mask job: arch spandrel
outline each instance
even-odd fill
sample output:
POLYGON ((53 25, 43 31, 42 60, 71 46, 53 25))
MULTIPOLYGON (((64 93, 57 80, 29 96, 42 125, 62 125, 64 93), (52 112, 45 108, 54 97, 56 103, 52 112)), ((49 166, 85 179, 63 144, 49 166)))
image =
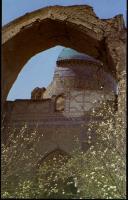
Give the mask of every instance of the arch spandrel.
POLYGON ((111 22, 106 20, 102 20, 97 17, 93 10, 90 6, 70 6, 66 7, 62 6, 54 6, 41 9, 27 14, 15 20, 3 27, 2 41, 3 43, 2 47, 3 59, 3 80, 2 84, 3 90, 3 97, 5 100, 9 91, 16 79, 21 70, 27 61, 33 56, 40 52, 57 45, 61 45, 67 47, 75 49, 80 52, 88 54, 104 61, 107 61, 104 57, 106 54, 106 48, 102 48, 105 44, 105 38, 112 32, 119 31, 119 27, 121 27, 120 21, 121 17, 113 18, 112 17, 111 22))

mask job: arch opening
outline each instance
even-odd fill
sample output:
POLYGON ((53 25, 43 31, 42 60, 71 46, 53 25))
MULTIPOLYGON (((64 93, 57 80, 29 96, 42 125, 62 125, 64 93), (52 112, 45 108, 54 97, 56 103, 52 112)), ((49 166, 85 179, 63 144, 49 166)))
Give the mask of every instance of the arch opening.
MULTIPOLYGON (((89 55, 81 53, 70 48, 59 47, 59 52, 61 49, 61 52, 56 54, 58 58, 54 59, 55 63, 51 63, 55 68, 53 77, 46 89, 43 83, 40 88, 38 84, 31 92, 30 90, 31 96, 31 100, 50 100, 53 108, 50 109, 56 112, 60 112, 66 116, 71 114, 71 116, 73 115, 83 116, 84 112, 90 110, 94 103, 94 100, 97 104, 100 100, 107 99, 112 101, 115 99, 115 95, 117 95, 117 85, 116 81, 110 72, 106 70, 106 65, 105 68, 102 62, 89 55)), ((50 60, 50 55, 48 55, 46 62, 50 60)), ((37 102, 30 101, 30 103, 34 103, 33 106, 37 102)), ((56 50, 56 47, 49 50, 56 50)), ((44 76, 47 80, 47 77, 44 73, 44 76)), ((24 100, 23 104, 27 103, 24 100)), ((20 106, 20 103, 16 102, 19 104, 16 104, 20 106)), ((46 63, 45 66, 47 69, 46 63)), ((35 74, 32 75, 35 76, 35 74)))
POLYGON ((55 100, 55 110, 56 112, 60 112, 64 111, 65 105, 65 99, 63 94, 61 94, 57 96, 55 100))
MULTIPOLYGON (((7 100, 22 99, 43 99, 43 94, 48 86, 52 81, 53 76, 56 65, 57 66, 61 68, 65 67, 66 63, 68 60, 62 58, 62 62, 60 57, 58 57, 61 51, 63 51, 64 47, 65 46, 56 46, 40 53, 30 59, 20 72, 17 78, 9 92, 8 97, 7 95, 7 100), (38 94, 36 93, 34 94, 35 91, 38 90, 38 94), (24 86, 26 82, 26 87, 24 87, 24 86), (31 98, 30 96, 31 93, 31 98)), ((81 88, 82 83, 84 79, 81 76, 82 75, 80 66, 82 66, 83 65, 83 74, 84 72, 84 65, 82 64, 81 60, 82 61, 83 58, 78 58, 81 59, 76 65, 75 63, 75 68, 73 68, 74 73, 80 74, 80 76, 79 84, 76 85, 76 89, 81 88)), ((99 68, 98 71, 99 71, 96 76, 99 76, 100 80, 102 76, 102 74, 101 76, 103 70, 110 74, 110 79, 112 79, 112 76, 109 70, 106 70, 106 65, 102 64, 104 68, 99 68)), ((77 59, 77 54, 76 57, 74 55, 73 59, 77 59)), ((72 60, 72 58, 68 58, 68 54, 66 55, 68 59, 72 60)), ((82 53, 78 52, 76 53, 82 55, 80 54, 82 53)), ((96 60, 100 63, 102 61, 96 60)), ((69 51, 69 57, 71 56, 69 51)), ((71 51, 69 47, 68 49, 71 51)), ((92 71, 92 73, 96 73, 94 72, 92 71)), ((88 55, 85 56, 89 57, 88 55)), ((89 65, 91 66, 90 62, 89 65)), ((72 51, 74 51, 73 48, 72 51)), ((93 56, 92 59, 94 59, 93 56)))
POLYGON ((39 96, 42 95, 42 91, 50 84, 53 78, 55 66, 56 66, 56 61, 59 54, 64 47, 60 46, 56 46, 40 53, 34 56, 25 64, 23 68, 20 72, 17 78, 11 88, 7 97, 7 100, 24 99, 42 99, 43 97, 44 96, 35 98, 35 95, 39 96), (39 90, 38 95, 37 95, 36 91, 37 89, 39 90))
MULTIPOLYGON (((71 21, 70 17, 65 20, 65 18, 63 19, 60 14, 55 15, 57 10, 59 14, 62 11, 63 7, 59 6, 52 9, 50 8, 46 8, 39 11, 36 11, 20 18, 14 21, 8 25, 4 27, 3 32, 4 32, 3 45, 3 61, 4 71, 3 80, 2 85, 3 83, 3 97, 6 98, 12 86, 21 70, 25 64, 30 58, 38 53, 57 45, 61 45, 67 47, 69 47, 81 52, 91 55, 105 63, 107 62, 107 54, 105 46, 105 42, 103 39, 103 32, 101 28, 97 26, 98 35, 91 27, 89 28, 81 21, 79 25, 76 20, 71 21), (38 17, 38 12, 41 13, 42 11, 42 18, 38 17), (50 9, 52 14, 49 17, 50 9), (32 17, 35 16, 35 18, 32 17)), ((95 14, 91 8, 85 5, 85 9, 88 13, 84 12, 86 18, 86 13, 90 14, 91 13, 94 19, 101 23, 100 19, 96 18, 95 14)), ((72 12, 76 12, 75 6, 71 8, 69 7, 65 7, 65 12, 68 16, 69 9, 72 9, 72 12)), ((83 12, 84 7, 82 7, 80 12, 83 12)))
POLYGON ((47 189, 54 188, 58 191, 55 193, 51 191, 51 194, 48 196, 53 198, 54 197, 65 196, 65 193, 70 193, 70 195, 69 197, 76 195, 77 195, 77 189, 76 179, 74 179, 73 175, 68 177, 64 177, 63 174, 63 170, 65 170, 65 165, 70 157, 66 152, 60 149, 55 149, 55 150, 51 152, 43 158, 42 163, 41 162, 39 166, 40 177, 40 181, 42 181, 43 186, 47 188, 47 189))

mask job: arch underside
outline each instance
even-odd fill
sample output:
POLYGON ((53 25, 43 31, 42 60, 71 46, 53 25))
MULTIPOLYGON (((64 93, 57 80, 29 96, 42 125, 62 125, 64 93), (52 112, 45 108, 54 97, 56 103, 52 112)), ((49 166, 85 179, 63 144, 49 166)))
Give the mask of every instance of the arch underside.
MULTIPOLYGON (((104 63, 104 67, 108 65, 107 60, 107 51, 105 45, 105 39, 103 33, 103 26, 107 26, 107 22, 99 19, 95 15, 91 7, 87 6, 82 6, 66 7, 56 6, 54 7, 44 8, 26 15, 14 21, 7 25, 3 29, 3 44, 2 55, 3 53, 2 62, 2 67, 3 79, 2 83, 3 91, 3 97, 5 100, 9 92, 18 75, 25 64, 30 58, 40 52, 57 45, 61 45, 67 47, 72 48, 80 52, 82 52, 94 57, 100 60, 104 63), (43 16, 41 20, 41 18, 41 11, 43 16)), ((113 70, 111 65, 109 70, 113 73, 114 69, 113 70)), ((43 63, 43 64, 45 68, 45 63, 43 63)))

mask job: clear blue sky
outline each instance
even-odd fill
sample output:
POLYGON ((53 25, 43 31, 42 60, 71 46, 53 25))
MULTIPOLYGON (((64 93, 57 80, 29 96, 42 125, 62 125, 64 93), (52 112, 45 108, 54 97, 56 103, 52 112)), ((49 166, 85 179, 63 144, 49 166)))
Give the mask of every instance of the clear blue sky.
MULTIPOLYGON (((94 10, 98 17, 103 18, 110 18, 118 14, 123 14, 126 23, 126 0, 2 0, 2 24, 4 25, 16 18, 17 18, 23 15, 27 12, 30 12, 37 9, 51 5, 62 5, 66 6, 71 5, 85 5, 83 4, 91 5, 94 9, 94 10)), ((8 100, 21 99, 19 98, 24 99, 30 98, 31 93, 32 89, 38 86, 38 87, 42 87, 45 86, 46 88, 51 81, 53 76, 54 70, 56 64, 56 60, 63 47, 59 46, 56 46, 56 47, 49 49, 46 51, 40 53, 30 59, 26 64, 19 75, 8 95, 8 100), (45 63, 45 67, 44 65, 43 63, 45 63)))

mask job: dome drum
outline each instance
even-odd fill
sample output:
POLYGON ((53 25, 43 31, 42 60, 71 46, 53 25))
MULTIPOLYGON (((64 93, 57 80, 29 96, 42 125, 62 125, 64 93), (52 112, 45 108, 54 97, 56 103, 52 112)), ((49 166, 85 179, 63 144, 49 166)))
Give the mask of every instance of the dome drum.
MULTIPOLYGON (((84 96, 88 95, 86 96, 93 95, 97 97, 95 98, 100 98, 97 96, 101 96, 101 94, 106 95, 107 99, 111 98, 116 92, 117 88, 117 84, 115 80, 110 73, 106 72, 101 62, 92 57, 82 53, 80 53, 72 49, 66 48, 64 48, 60 54, 60 55, 57 60, 53 80, 47 91, 45 92, 45 98, 49 93, 48 91, 50 91, 50 96, 57 95, 64 93, 66 96, 70 93, 75 92, 75 99, 77 95, 78 95, 80 99, 86 98, 84 96), (87 91, 91 93, 87 95, 87 91)), ((77 106, 77 104, 80 100, 76 103, 77 106)), ((85 106, 87 105, 86 103, 85 106)))

